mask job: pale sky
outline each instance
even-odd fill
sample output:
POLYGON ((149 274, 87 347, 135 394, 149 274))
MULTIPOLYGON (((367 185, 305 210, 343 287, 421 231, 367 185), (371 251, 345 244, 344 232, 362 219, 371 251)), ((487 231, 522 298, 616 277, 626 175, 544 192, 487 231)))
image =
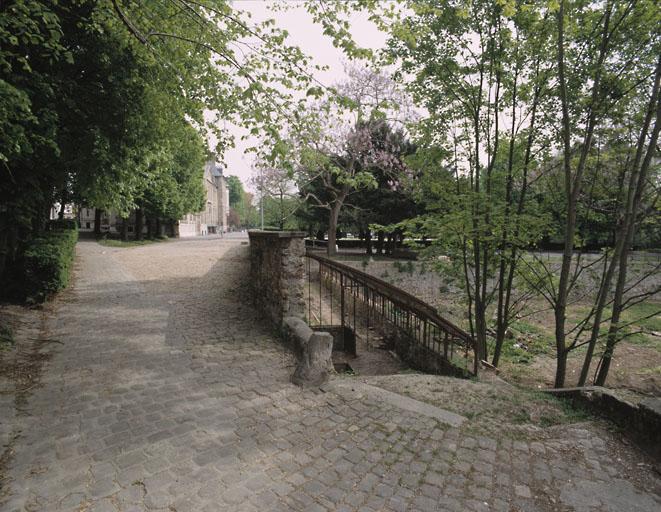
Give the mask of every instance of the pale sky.
MULTIPOLYGON (((316 64, 329 66, 329 71, 315 73, 315 78, 325 85, 331 85, 345 78, 344 65, 345 59, 341 50, 334 48, 329 37, 323 35, 321 27, 313 23, 312 18, 307 12, 302 2, 290 1, 295 7, 287 11, 273 12, 269 10, 270 1, 252 0, 235 0, 233 3, 236 8, 251 12, 254 21, 258 22, 270 18, 276 19, 277 26, 289 32, 289 44, 299 46, 304 53, 313 56, 316 64)), ((248 141, 239 140, 242 133, 240 129, 232 129, 236 139, 236 147, 227 152, 224 159, 227 166, 226 175, 237 175, 247 188, 251 188, 249 182, 252 172, 251 165, 254 157, 251 153, 244 155, 244 150, 252 144, 248 141)), ((383 47, 387 36, 367 19, 367 14, 359 13, 351 16, 351 32, 359 46, 376 49, 383 47)))

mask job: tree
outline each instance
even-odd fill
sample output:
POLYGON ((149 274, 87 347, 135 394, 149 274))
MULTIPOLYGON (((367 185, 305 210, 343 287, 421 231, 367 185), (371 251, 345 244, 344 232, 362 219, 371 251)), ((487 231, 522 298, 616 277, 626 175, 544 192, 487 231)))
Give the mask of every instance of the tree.
POLYGON ((229 191, 230 213, 230 219, 229 223, 236 228, 252 228, 258 225, 256 208, 253 204, 253 198, 252 194, 246 192, 240 179, 236 176, 231 175, 227 177, 227 182, 229 191))
POLYGON ((40 160, 52 160, 57 154, 56 136, 58 119, 53 103, 56 97, 56 87, 49 73, 52 61, 70 60, 71 56, 61 42, 62 32, 60 20, 50 2, 28 1, 3 2, 0 8, 0 281, 10 274, 7 269, 17 264, 23 249, 33 230, 40 228, 47 204, 51 201, 54 187, 63 188, 64 177, 54 168, 40 164, 40 160))
POLYGON ((377 230, 376 254, 382 254, 384 248, 388 253, 392 251, 396 236, 403 235, 403 228, 397 225, 403 221, 416 217, 421 210, 412 193, 417 183, 417 177, 409 176, 409 168, 405 162, 415 151, 415 147, 407 138, 403 130, 394 130, 386 123, 380 123, 372 129, 371 134, 374 145, 391 152, 391 163, 385 167, 375 166, 369 169, 376 181, 376 188, 361 189, 350 198, 351 206, 348 215, 366 242, 366 253, 372 255, 372 231, 377 230), (387 247, 383 247, 386 235, 391 242, 387 247))
POLYGON ((266 161, 258 161, 254 166, 254 172, 252 178, 252 182, 260 194, 260 207, 263 211, 266 224, 276 226, 281 230, 285 229, 285 224, 292 224, 290 220, 299 208, 302 202, 294 188, 294 182, 290 173, 280 168, 270 166, 266 161))
POLYGON ((546 94, 549 63, 542 60, 547 52, 548 24, 540 12, 533 9, 518 9, 514 3, 474 2, 442 3, 430 1, 413 1, 406 4, 412 15, 400 18, 395 11, 385 8, 380 11, 381 24, 390 34, 385 59, 398 66, 416 103, 425 107, 428 114, 416 127, 418 154, 411 164, 423 174, 428 213, 413 223, 420 231, 436 240, 432 253, 449 255, 451 268, 443 264, 442 272, 452 271, 462 278, 460 282, 465 293, 469 327, 476 340, 477 358, 486 359, 490 319, 495 316, 496 341, 493 362, 497 364, 509 322, 518 305, 512 296, 512 285, 522 250, 534 240, 540 228, 540 222, 527 207, 528 174, 536 152, 542 150, 544 142, 539 123, 539 106, 546 94), (495 299, 495 315, 490 314, 495 299))
POLYGON ((239 178, 233 175, 230 175, 226 177, 229 194, 229 201, 230 207, 235 207, 243 199, 244 191, 243 186, 239 178))
MULTIPOLYGON (((592 333, 588 345, 593 348, 599 329, 603 309, 610 291, 615 264, 606 265, 594 308, 588 316, 576 326, 567 328, 566 321, 571 295, 581 273, 595 263, 583 263, 575 254, 580 199, 584 189, 586 173, 590 166, 595 137, 600 127, 621 122, 618 118, 631 102, 636 103, 641 91, 640 85, 648 79, 659 55, 658 32, 658 14, 652 2, 621 3, 609 1, 604 4, 562 1, 556 13, 556 60, 555 73, 558 84, 556 93, 559 115, 556 119, 563 178, 561 185, 565 204, 563 235, 563 253, 558 280, 549 272, 542 276, 555 317, 555 335, 557 363, 555 386, 562 387, 565 383, 568 352, 581 345, 579 335, 568 342, 567 335, 577 330, 579 334, 590 324, 592 333)), ((627 235, 631 222, 627 220, 621 223, 623 234, 617 235, 615 251, 619 258, 629 250, 623 251, 621 246, 630 244, 627 235)), ((637 185, 635 179, 629 181, 625 197, 630 197, 637 185)), ((589 363, 587 359, 580 380, 584 383, 589 363)), ((640 160, 637 156, 638 161, 633 167, 633 172, 637 174, 640 160)), ((620 259, 620 268, 625 269, 627 264, 620 259)), ((588 347, 588 359, 592 358, 592 350, 588 347)), ((640 137, 646 138, 647 131, 643 130, 640 137)))
POLYGON ((290 92, 298 88, 306 90, 312 79, 310 61, 297 47, 287 44, 287 33, 273 26, 273 20, 251 23, 248 15, 224 0, 137 3, 125 1, 65 0, 58 2, 11 0, 0 5, 0 119, 2 176, 0 188, 0 275, 5 279, 7 266, 17 266, 24 243, 43 229, 52 203, 71 201, 91 207, 117 210, 124 218, 134 209, 140 220, 143 211, 152 216, 171 215, 199 205, 200 187, 193 184, 202 171, 198 153, 205 137, 214 134, 219 142, 214 151, 220 153, 233 142, 217 119, 233 122, 267 138, 278 138, 278 127, 302 108, 290 92), (186 163, 176 159, 177 151, 192 158, 186 163), (215 114, 215 118, 204 117, 205 109, 215 114), (244 49, 238 56, 237 45, 244 49))
POLYGON ((376 187, 376 181, 369 169, 375 167, 388 169, 398 161, 394 156, 401 152, 393 146, 398 140, 394 138, 385 139, 380 147, 375 144, 371 133, 381 125, 402 123, 409 114, 407 98, 385 73, 350 67, 347 71, 350 79, 338 85, 328 99, 309 108, 307 116, 291 131, 292 137, 288 147, 276 146, 273 151, 276 155, 276 165, 286 170, 295 169, 298 185, 311 205, 328 211, 328 255, 334 255, 336 251, 336 234, 340 213, 349 195, 360 189, 376 187), (312 191, 318 184, 322 190, 321 195, 312 191))
MULTIPOLYGON (((621 332, 626 325, 620 325, 620 317, 625 308, 642 300, 650 295, 645 293, 631 294, 627 299, 625 295, 626 291, 629 254, 639 222, 638 215, 645 190, 649 187, 648 177, 654 156, 658 152, 657 143, 661 126, 661 54, 659 54, 648 104, 639 133, 635 156, 629 170, 629 180, 626 196, 622 203, 616 236, 614 254, 605 277, 600 296, 598 306, 602 306, 605 301, 602 297, 610 286, 613 269, 617 264, 617 276, 611 311, 611 315, 606 344, 595 383, 603 386, 606 380, 616 345, 621 338, 621 332)), ((588 347, 589 353, 586 357, 579 384, 584 384, 590 365, 590 351, 599 332, 600 318, 595 318, 592 335, 588 347)), ((658 293, 661 289, 658 285, 652 294, 658 293)))

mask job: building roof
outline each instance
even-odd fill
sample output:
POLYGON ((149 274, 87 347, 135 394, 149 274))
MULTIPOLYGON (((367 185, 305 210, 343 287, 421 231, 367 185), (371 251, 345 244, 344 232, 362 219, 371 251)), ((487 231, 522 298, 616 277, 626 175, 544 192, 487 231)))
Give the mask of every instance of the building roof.
POLYGON ((210 160, 206 162, 205 166, 205 170, 209 171, 210 175, 214 177, 221 177, 223 176, 222 167, 215 162, 215 161, 210 160))

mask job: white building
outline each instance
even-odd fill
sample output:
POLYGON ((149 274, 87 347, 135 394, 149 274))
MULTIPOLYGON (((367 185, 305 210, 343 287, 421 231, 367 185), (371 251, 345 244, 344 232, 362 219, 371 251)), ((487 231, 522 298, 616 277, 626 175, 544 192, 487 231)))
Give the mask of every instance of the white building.
POLYGON ((227 232, 228 228, 229 206, 229 191, 226 180, 223 175, 221 167, 214 162, 206 162, 204 173, 204 181, 206 196, 205 210, 197 213, 185 215, 179 222, 179 236, 184 237, 212 234, 219 234, 227 232))

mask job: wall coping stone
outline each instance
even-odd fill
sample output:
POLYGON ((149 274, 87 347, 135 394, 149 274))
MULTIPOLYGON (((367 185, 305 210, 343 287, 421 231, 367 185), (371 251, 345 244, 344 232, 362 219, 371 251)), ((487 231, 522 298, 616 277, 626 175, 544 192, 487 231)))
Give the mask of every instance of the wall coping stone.
POLYGON ((250 238, 254 237, 275 238, 305 238, 307 235, 307 233, 302 231, 280 231, 258 230, 249 230, 248 233, 250 238))

